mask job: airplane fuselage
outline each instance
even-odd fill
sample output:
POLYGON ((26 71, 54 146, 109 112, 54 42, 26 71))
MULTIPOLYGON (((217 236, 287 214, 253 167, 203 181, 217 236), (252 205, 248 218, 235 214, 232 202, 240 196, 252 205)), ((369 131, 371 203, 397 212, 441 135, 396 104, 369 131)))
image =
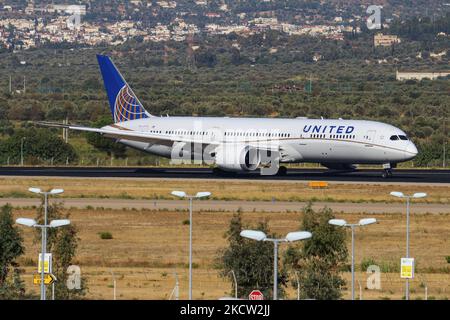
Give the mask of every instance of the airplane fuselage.
MULTIPOLYGON (((263 142, 279 145, 280 154, 280 162, 289 163, 308 162, 350 164, 381 164, 390 163, 394 164, 412 159, 416 156, 417 150, 414 144, 408 139, 403 131, 391 125, 375 121, 355 120, 340 120, 298 118, 294 119, 268 118, 192 117, 152 117, 148 118, 116 123, 103 129, 112 129, 130 130, 174 139, 200 141, 205 144, 212 143, 222 144, 233 143, 247 144, 263 142)), ((149 153, 165 157, 171 157, 174 145, 178 142, 160 144, 119 139, 118 142, 149 153)))

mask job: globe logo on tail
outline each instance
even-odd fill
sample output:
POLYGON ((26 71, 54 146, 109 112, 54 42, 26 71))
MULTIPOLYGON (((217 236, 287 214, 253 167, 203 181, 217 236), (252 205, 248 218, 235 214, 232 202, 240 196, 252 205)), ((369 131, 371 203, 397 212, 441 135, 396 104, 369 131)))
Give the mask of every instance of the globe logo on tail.
POLYGON ((115 123, 120 122, 138 119, 149 117, 140 103, 133 92, 128 86, 129 85, 124 85, 117 94, 115 104, 114 117, 115 123))

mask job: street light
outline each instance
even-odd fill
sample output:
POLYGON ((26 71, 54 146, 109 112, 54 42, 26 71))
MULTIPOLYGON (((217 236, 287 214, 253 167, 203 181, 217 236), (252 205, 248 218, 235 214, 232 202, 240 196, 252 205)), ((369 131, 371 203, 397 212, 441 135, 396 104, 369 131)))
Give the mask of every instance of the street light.
POLYGON ((25 165, 24 164, 24 158, 23 154, 24 140, 27 138, 23 137, 21 139, 21 166, 25 165))
MULTIPOLYGON (((29 227, 41 228, 42 238, 45 239, 46 231, 47 228, 55 228, 65 226, 70 224, 70 220, 66 219, 57 220, 53 220, 48 224, 39 225, 34 219, 22 218, 18 218, 16 221, 17 224, 23 225, 29 227)), ((46 300, 45 291, 44 277, 45 273, 45 258, 46 242, 42 242, 41 266, 41 300, 46 300)))
POLYGON ((186 198, 189 199, 189 215, 190 213, 189 220, 189 300, 192 300, 192 205, 193 199, 203 198, 204 197, 208 197, 212 194, 209 192, 197 192, 194 196, 186 194, 184 191, 172 191, 171 194, 178 197, 182 198, 186 198))
MULTIPOLYGON (((410 209, 410 199, 413 198, 423 198, 427 196, 427 194, 422 192, 416 193, 412 195, 405 195, 401 192, 398 192, 394 191, 389 194, 391 195, 400 198, 405 198, 406 200, 407 207, 406 214, 406 258, 409 258, 409 231, 410 209)), ((405 299, 409 301, 409 278, 406 279, 405 292, 405 299)))
POLYGON ((274 273, 273 296, 273 300, 277 300, 278 282, 278 242, 290 242, 308 239, 313 235, 309 232, 305 231, 291 232, 287 234, 285 238, 276 239, 274 238, 268 238, 266 234, 262 231, 248 230, 244 230, 239 234, 243 237, 254 240, 259 241, 269 241, 274 243, 274 273))
POLYGON ((237 281, 236 276, 234 270, 231 270, 229 273, 233 276, 235 296, 235 297, 233 298, 238 299, 238 294, 237 281))
POLYGON ((329 224, 336 226, 343 227, 347 227, 351 228, 352 245, 351 254, 351 299, 354 300, 355 275, 354 260, 354 233, 355 227, 364 226, 375 223, 378 221, 374 218, 365 218, 360 220, 358 223, 354 224, 350 224, 345 221, 346 220, 340 219, 333 219, 329 220, 329 224))
POLYGON ((64 226, 70 224, 70 220, 64 219, 51 221, 48 225, 48 195, 56 195, 64 192, 64 189, 53 189, 47 192, 42 191, 40 188, 31 187, 28 190, 33 193, 39 194, 44 196, 44 225, 39 225, 34 219, 22 218, 17 218, 16 223, 30 227, 34 227, 41 228, 42 235, 41 248, 41 300, 46 300, 46 288, 44 283, 45 271, 45 258, 47 243, 47 228, 55 228, 64 226))

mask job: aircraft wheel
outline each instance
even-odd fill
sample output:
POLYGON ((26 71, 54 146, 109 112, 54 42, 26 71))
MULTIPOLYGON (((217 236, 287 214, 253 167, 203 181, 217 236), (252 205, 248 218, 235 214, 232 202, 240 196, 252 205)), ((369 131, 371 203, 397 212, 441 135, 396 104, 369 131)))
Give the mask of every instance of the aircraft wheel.
POLYGON ((392 177, 392 170, 388 169, 387 169, 385 170, 384 170, 382 174, 382 178, 386 179, 387 178, 392 177))

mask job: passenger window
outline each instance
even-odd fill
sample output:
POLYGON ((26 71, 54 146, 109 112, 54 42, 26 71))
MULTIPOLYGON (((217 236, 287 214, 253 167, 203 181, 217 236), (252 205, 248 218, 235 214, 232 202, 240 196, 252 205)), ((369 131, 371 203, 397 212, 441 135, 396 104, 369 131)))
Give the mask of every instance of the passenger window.
POLYGON ((389 139, 394 141, 395 140, 399 140, 399 137, 395 135, 394 135, 390 137, 391 138, 389 139))
POLYGON ((408 140, 408 138, 404 135, 399 135, 399 138, 402 140, 408 140))

